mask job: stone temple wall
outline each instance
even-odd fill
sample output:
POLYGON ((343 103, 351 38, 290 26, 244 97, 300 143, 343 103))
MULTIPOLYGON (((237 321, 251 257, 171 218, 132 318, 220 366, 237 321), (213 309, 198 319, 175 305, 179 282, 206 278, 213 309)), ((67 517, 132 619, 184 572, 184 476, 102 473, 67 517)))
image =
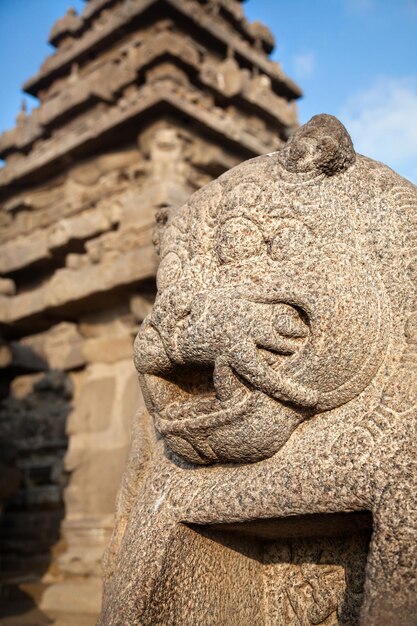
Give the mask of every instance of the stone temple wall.
POLYGON ((0 361, 1 371, 0 444, 4 451, 5 481, 1 482, 3 595, 21 607, 23 593, 29 606, 40 605, 45 613, 74 611, 74 597, 78 613, 96 615, 100 602, 100 560, 113 525, 115 498, 130 444, 131 421, 142 402, 132 361, 132 344, 140 324, 149 312, 156 292, 155 275, 159 260, 154 247, 172 208, 182 205, 194 191, 247 158, 267 153, 282 147, 297 126, 296 100, 302 92, 269 57, 275 41, 266 26, 246 21, 239 0, 130 0, 88 0, 80 16, 71 10, 51 28, 50 41, 57 49, 23 88, 39 99, 39 105, 29 113, 21 109, 14 128, 0 136, 0 156, 6 163, 0 170, 0 361))

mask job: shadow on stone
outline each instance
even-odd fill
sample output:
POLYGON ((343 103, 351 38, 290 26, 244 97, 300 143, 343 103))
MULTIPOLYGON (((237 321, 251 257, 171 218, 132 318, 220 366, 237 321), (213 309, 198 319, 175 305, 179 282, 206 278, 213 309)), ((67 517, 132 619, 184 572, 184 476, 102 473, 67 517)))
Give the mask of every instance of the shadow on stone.
POLYGON ((69 377, 63 372, 53 371, 24 374, 13 378, 0 403, 0 434, 3 464, 10 477, 2 489, 2 503, 0 520, 1 582, 1 605, 0 614, 2 626, 10 626, 28 624, 35 626, 51 623, 48 617, 37 608, 48 582, 57 575, 51 567, 53 553, 59 549, 60 525, 64 515, 64 508, 62 496, 66 480, 63 464, 63 459, 67 446, 65 426, 71 408, 72 386, 69 377))
MULTIPOLYGON (((255 567, 249 566, 254 576, 259 578, 258 597, 255 601, 259 606, 260 624, 272 618, 274 623, 290 626, 301 623, 310 624, 328 623, 351 626, 359 623, 359 615, 362 602, 366 562, 372 527, 372 518, 368 511, 348 514, 309 515, 292 518, 207 526, 192 525, 192 529, 206 539, 205 552, 209 549, 211 541, 220 544, 225 551, 235 551, 245 559, 256 561, 255 567)), ((237 612, 241 598, 235 598, 237 612)), ((228 623, 234 623, 233 618, 228 616, 228 623)), ((228 609, 233 610, 233 601, 228 609)))

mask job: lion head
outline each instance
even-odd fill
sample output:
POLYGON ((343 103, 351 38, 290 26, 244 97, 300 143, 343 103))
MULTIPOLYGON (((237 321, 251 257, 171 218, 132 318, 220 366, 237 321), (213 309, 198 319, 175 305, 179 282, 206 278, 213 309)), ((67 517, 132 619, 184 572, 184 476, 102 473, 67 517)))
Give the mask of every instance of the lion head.
POLYGON ((205 464, 217 462, 254 462, 274 455, 287 441, 300 424, 331 410, 337 420, 338 411, 371 388, 374 396, 380 392, 372 382, 380 371, 388 381, 395 363, 395 353, 403 348, 405 324, 413 309, 411 285, 404 280, 409 262, 406 239, 413 236, 410 203, 416 201, 415 188, 386 167, 356 154, 346 129, 333 117, 321 114, 299 129, 282 151, 250 160, 233 169, 191 196, 189 202, 170 216, 160 238, 161 261, 157 276, 158 293, 153 311, 144 322, 135 344, 136 361, 147 406, 170 450, 190 463, 205 464))

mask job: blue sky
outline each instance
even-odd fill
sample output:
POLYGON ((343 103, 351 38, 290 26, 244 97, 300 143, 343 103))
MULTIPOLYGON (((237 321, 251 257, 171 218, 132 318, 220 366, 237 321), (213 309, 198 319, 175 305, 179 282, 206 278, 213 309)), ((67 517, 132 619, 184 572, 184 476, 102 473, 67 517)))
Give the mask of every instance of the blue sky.
MULTIPOLYGON (((405 176, 417 183, 417 0, 249 0, 243 5, 247 16, 251 20, 258 19, 267 24, 275 35, 277 46, 272 58, 281 62, 283 68, 303 89, 305 96, 299 103, 300 119, 305 122, 314 114, 324 112, 335 114, 345 123, 352 135, 357 150, 385 162, 405 176)), ((85 4, 81 0, 0 0, 0 49, 2 56, 0 75, 2 94, 0 105, 0 131, 12 127, 22 96, 20 89, 23 82, 36 72, 44 58, 51 50, 46 42, 50 26, 71 6, 80 11, 85 4)))

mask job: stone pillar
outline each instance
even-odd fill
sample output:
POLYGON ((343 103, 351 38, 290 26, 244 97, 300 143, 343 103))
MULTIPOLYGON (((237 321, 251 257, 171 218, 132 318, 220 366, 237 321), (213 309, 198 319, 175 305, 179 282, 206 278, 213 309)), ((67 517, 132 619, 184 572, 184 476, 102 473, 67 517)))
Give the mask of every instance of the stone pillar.
MULTIPOLYGON (((101 597, 101 559, 114 525, 114 511, 117 492, 129 450, 132 419, 142 402, 136 374, 131 359, 129 358, 110 363, 91 363, 75 378, 74 409, 68 419, 69 448, 65 458, 65 466, 70 475, 70 481, 65 493, 65 518, 62 525, 62 535, 65 548, 56 561, 64 580, 51 586, 43 595, 41 607, 46 613, 73 612, 97 615, 100 609, 101 597)), ((109 338, 99 349, 105 351, 100 355, 98 344, 96 357, 108 360, 115 348, 109 338)))

